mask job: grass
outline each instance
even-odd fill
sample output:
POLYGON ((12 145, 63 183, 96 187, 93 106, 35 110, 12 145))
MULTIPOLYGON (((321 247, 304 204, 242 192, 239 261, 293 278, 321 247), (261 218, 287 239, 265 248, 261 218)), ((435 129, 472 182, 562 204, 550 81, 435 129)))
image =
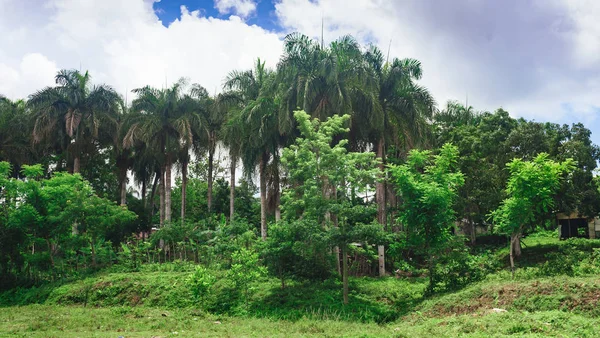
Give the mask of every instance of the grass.
POLYGON ((502 337, 507 336, 530 337, 597 337, 600 332, 600 319, 562 311, 542 311, 533 313, 520 311, 500 313, 486 311, 468 314, 429 318, 415 314, 393 323, 378 325, 374 323, 353 323, 342 321, 302 319, 295 321, 280 320, 276 321, 262 318, 237 318, 208 315, 188 309, 166 310, 143 307, 120 307, 94 308, 77 306, 29 305, 18 307, 0 309, 0 337, 124 337, 502 337))
MULTIPOLYGON (((49 337, 165 337, 169 336, 192 337, 303 337, 307 336, 332 337, 491 337, 495 336, 556 337, 594 337, 600 334, 600 281, 597 277, 597 261, 590 261, 588 269, 567 269, 570 275, 547 266, 571 266, 572 260, 565 260, 572 252, 586 258, 600 245, 600 241, 559 241, 555 238, 532 236, 526 239, 515 281, 510 279, 510 273, 504 269, 488 275, 486 279, 454 292, 423 298, 426 280, 421 278, 350 278, 350 303, 344 306, 341 301, 341 283, 336 280, 314 283, 288 282, 286 289, 281 289, 279 279, 265 278, 254 284, 248 304, 240 299, 239 291, 235 290, 224 276, 225 271, 214 271, 217 281, 210 294, 199 300, 194 299, 185 281, 195 266, 185 263, 142 266, 139 272, 120 272, 116 269, 104 271, 79 280, 50 284, 35 288, 16 289, 0 294, 0 336, 49 337), (551 276, 543 276, 549 271, 559 272, 551 276)), ((502 259, 505 254, 504 248, 494 250, 493 257, 502 259)))

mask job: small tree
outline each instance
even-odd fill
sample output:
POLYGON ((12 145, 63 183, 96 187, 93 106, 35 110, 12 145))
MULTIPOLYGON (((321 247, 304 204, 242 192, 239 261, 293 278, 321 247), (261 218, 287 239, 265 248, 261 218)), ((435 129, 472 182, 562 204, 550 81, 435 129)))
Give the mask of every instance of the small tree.
POLYGON ((251 284, 266 273, 266 268, 260 266, 258 253, 245 248, 242 248, 232 254, 232 266, 228 272, 228 276, 233 281, 236 288, 242 290, 246 307, 248 307, 249 292, 251 284))
POLYGON ((541 153, 531 161, 525 161, 521 159, 514 159, 506 165, 511 173, 506 190, 507 197, 491 215, 492 219, 496 224, 495 230, 510 236, 510 259, 512 275, 514 279, 514 256, 521 256, 520 239, 525 229, 535 228, 540 217, 550 212, 554 202, 553 196, 560 187, 561 179, 565 173, 569 173, 575 168, 573 159, 567 159, 563 162, 556 162, 549 159, 549 154, 541 153))
POLYGON ((445 143, 438 155, 432 156, 430 151, 411 150, 405 165, 390 166, 391 177, 395 183, 403 203, 399 216, 400 221, 404 224, 409 233, 409 242, 417 248, 420 248, 427 257, 427 261, 429 273, 429 292, 432 292, 437 281, 435 266, 435 259, 450 238, 450 230, 456 218, 452 203, 456 200, 458 188, 464 183, 463 174, 458 170, 457 163, 459 155, 457 147, 445 143))
MULTIPOLYGON (((323 233, 328 237, 331 244, 341 251, 342 266, 337 268, 342 274, 344 304, 348 303, 348 277, 347 252, 351 243, 362 241, 378 241, 381 236, 379 232, 373 230, 381 228, 359 222, 349 216, 359 214, 368 214, 368 206, 350 197, 364 192, 368 186, 374 184, 379 174, 374 152, 349 152, 346 148, 348 140, 338 136, 350 130, 344 126, 350 119, 349 115, 340 116, 335 115, 324 121, 313 119, 303 111, 297 111, 293 114, 297 121, 301 136, 296 139, 295 143, 283 151, 282 162, 287 170, 291 188, 285 190, 282 197, 284 217, 290 220, 301 218, 303 222, 313 222, 313 224, 322 224, 323 233)), ((339 257, 336 252, 336 259, 339 263, 339 257)))

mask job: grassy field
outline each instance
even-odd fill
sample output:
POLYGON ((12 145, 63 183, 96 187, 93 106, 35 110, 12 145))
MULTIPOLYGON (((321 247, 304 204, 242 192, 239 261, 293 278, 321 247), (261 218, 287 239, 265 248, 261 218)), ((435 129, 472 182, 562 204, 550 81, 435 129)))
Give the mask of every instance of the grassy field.
MULTIPOLYGON (((578 264, 600 243, 595 241, 562 242, 552 239, 533 237, 525 241, 524 254, 514 281, 505 267, 490 274, 484 280, 455 291, 428 297, 423 296, 427 280, 420 278, 350 278, 350 303, 344 306, 341 301, 341 286, 338 280, 315 283, 289 282, 285 289, 281 289, 279 280, 267 277, 254 285, 248 302, 242 301, 226 283, 226 278, 219 278, 211 296, 201 300, 194 299, 186 280, 195 267, 190 264, 145 265, 138 272, 102 271, 85 278, 0 293, 0 336, 45 337, 304 337, 498 337, 508 336, 529 337, 600 337, 600 279, 597 259, 578 264)), ((500 249, 495 255, 503 260, 500 249)))
POLYGON ((530 337, 597 337, 600 333, 600 319, 562 311, 540 311, 536 312, 514 311, 496 313, 490 309, 459 315, 450 315, 443 317, 429 317, 419 314, 414 314, 392 323, 381 325, 370 323, 356 323, 344 321, 302 319, 295 321, 207 316, 187 309, 173 310, 165 310, 141 307, 137 308, 121 307, 97 308, 74 306, 30 305, 0 309, 0 337, 198 337, 404 337, 498 337, 507 336, 530 337))

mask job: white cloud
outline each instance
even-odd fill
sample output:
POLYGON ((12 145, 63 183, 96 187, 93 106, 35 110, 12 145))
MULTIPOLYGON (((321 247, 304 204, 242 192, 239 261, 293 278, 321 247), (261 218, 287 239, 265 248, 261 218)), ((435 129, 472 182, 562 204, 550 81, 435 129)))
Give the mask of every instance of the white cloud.
POLYGON ((256 11, 256 2, 252 0, 214 0, 215 8, 222 14, 233 13, 243 18, 247 17, 256 11))
POLYGON ((598 81, 600 70, 600 29, 595 20, 600 14, 600 5, 592 0, 525 1, 509 0, 503 2, 466 0, 457 2, 446 2, 434 0, 406 1, 399 2, 379 0, 281 0, 276 5, 276 13, 281 25, 289 31, 298 30, 316 38, 321 36, 321 17, 324 22, 326 43, 344 34, 352 34, 363 43, 374 42, 386 53, 391 39, 391 56, 417 58, 422 62, 424 69, 423 83, 431 90, 441 107, 449 99, 466 100, 477 109, 493 110, 501 106, 515 115, 547 121, 595 121, 600 100, 596 94, 600 88, 598 81))
POLYGON ((225 20, 202 17, 199 11, 190 12, 183 6, 181 17, 165 28, 153 12, 151 0, 105 0, 101 1, 51 0, 32 11, 19 0, 0 0, 0 15, 0 32, 9 32, 0 36, 0 45, 8 47, 0 49, 0 92, 14 98, 25 97, 34 91, 52 82, 57 68, 80 68, 89 70, 95 81, 112 85, 121 93, 146 85, 161 87, 167 82, 172 83, 180 77, 188 77, 190 81, 202 84, 210 91, 220 91, 223 79, 230 70, 251 68, 257 56, 266 60, 271 67, 275 65, 281 52, 281 41, 277 34, 269 32, 257 26, 248 25, 235 15, 225 20))
MULTIPOLYGON (((418 58, 424 65, 423 84, 430 88, 441 106, 449 99, 468 100, 475 108, 491 110, 501 106, 516 115, 541 120, 594 122, 600 102, 600 30, 594 19, 600 16, 600 5, 592 0, 523 1, 519 0, 493 1, 463 0, 458 3, 433 0, 408 1, 362 0, 276 0, 274 17, 286 31, 296 30, 317 38, 321 36, 321 18, 325 25, 324 37, 327 42, 345 34, 353 34, 362 43, 373 42, 386 52, 391 39, 390 56, 418 58)), ((256 12, 256 0, 216 0, 213 5, 222 13, 235 14, 226 19, 203 17, 199 11, 190 12, 183 6, 181 18, 164 27, 154 12, 152 0, 47 0, 35 6, 23 0, 0 0, 0 93, 16 98, 25 97, 35 90, 52 83, 55 70, 59 68, 89 69, 95 81, 114 85, 121 93, 147 84, 159 87, 185 76, 213 91, 218 91, 227 72, 251 67, 256 57, 267 60, 268 65, 274 67, 281 53, 281 35, 244 22, 244 18, 256 12)))
POLYGON ((17 67, 14 68, 3 63, 0 63, 0 86, 0 92, 9 97, 23 97, 22 93, 32 93, 31 84, 37 84, 36 89, 53 84, 53 79, 58 69, 55 63, 47 59, 44 55, 37 53, 30 53, 24 55, 17 67))

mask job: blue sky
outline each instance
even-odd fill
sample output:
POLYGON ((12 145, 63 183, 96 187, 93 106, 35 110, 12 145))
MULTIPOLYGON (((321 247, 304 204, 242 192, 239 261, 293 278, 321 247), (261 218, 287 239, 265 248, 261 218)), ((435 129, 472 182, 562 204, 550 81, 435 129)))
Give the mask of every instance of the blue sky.
POLYGON ((90 71, 95 82, 110 84, 123 94, 143 85, 163 86, 182 77, 206 87, 212 92, 221 90, 223 78, 233 69, 249 69, 258 56, 273 68, 280 57, 284 35, 295 30, 318 39, 321 34, 321 18, 325 23, 324 36, 326 43, 350 33, 362 44, 373 43, 386 51, 391 41, 390 56, 416 58, 422 62, 424 73, 421 83, 431 90, 441 109, 450 100, 467 100, 475 109, 491 111, 501 107, 516 117, 560 123, 582 122, 592 130, 594 142, 600 144, 600 27, 597 23, 600 13, 600 1, 578 0, 459 0, 451 1, 429 0, 214 0, 50 0, 0 0, 0 93, 12 98, 21 98, 44 86, 52 84, 57 69, 81 67, 90 71))
MULTIPOLYGON (((191 11, 200 10, 202 15, 207 17, 224 18, 229 17, 230 13, 222 14, 215 8, 215 4, 213 0, 162 0, 159 2, 154 2, 154 8, 157 15, 166 27, 175 20, 180 18, 181 14, 180 7, 183 5, 191 11)), ((246 19, 246 23, 253 25, 257 25, 268 30, 279 30, 276 18, 273 13, 275 9, 273 2, 269 0, 256 1, 256 11, 246 19)))

